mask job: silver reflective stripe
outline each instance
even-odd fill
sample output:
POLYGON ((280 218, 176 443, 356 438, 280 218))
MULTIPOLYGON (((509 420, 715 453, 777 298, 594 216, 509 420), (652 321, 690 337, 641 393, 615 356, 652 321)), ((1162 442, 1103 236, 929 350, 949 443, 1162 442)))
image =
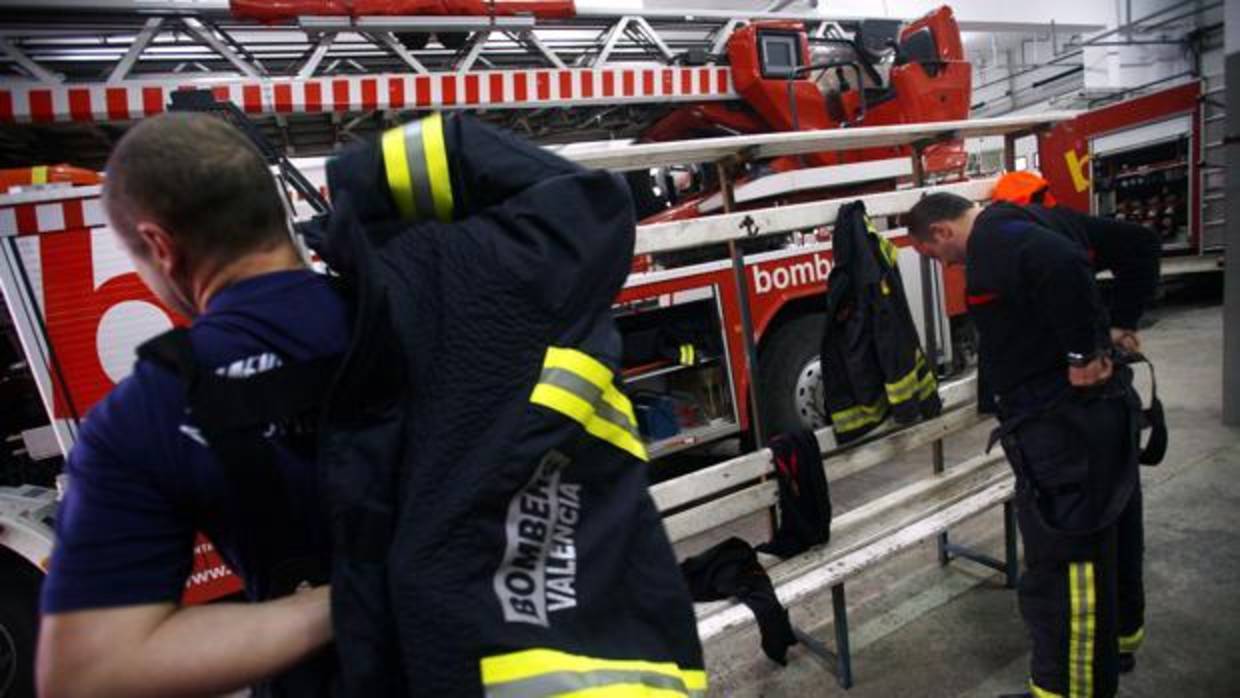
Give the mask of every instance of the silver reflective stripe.
POLYGON ((602 392, 597 386, 574 373, 565 369, 544 367, 541 373, 539 383, 553 385, 568 391, 592 406, 601 401, 602 392))
POLYGON ((627 416, 602 400, 602 392, 597 386, 574 373, 568 370, 559 368, 543 368, 539 383, 553 385, 572 393, 592 407, 597 417, 610 423, 636 436, 636 429, 627 416))
POLYGON ((600 401, 596 407, 597 416, 631 433, 636 437, 636 431, 626 415, 617 410, 607 403, 600 401))
POLYGON ((416 217, 420 219, 435 219, 435 212, 424 144, 422 120, 416 120, 407 124, 404 129, 404 142, 412 192, 415 205, 416 217))
POLYGON ((704 695, 704 691, 690 693, 681 678, 658 673, 626 670, 597 670, 585 672, 568 671, 547 673, 528 678, 500 684, 493 684, 486 687, 486 698, 539 698, 604 686, 623 685, 639 685, 643 687, 677 691, 690 695, 704 695))

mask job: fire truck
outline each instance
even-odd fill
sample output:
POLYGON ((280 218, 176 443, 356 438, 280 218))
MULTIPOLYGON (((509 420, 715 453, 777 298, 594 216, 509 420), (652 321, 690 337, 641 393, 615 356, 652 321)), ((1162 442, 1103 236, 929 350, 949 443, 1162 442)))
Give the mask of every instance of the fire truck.
MULTIPOLYGON (((824 223, 782 227, 772 236, 770 211, 794 215, 830 193, 839 197, 961 179, 965 158, 957 133, 968 111, 969 73, 951 11, 943 8, 915 22, 832 20, 781 13, 651 12, 629 14, 581 11, 566 3, 432 3, 454 14, 410 16, 411 3, 311 2, 279 3, 290 12, 260 14, 266 3, 167 0, 159 3, 100 0, 2 2, 9 32, 11 52, 31 80, 0 80, 0 128, 34 128, 50 142, 79 142, 82 164, 99 166, 107 145, 88 140, 107 126, 163 112, 176 92, 207 87, 217 99, 235 104, 287 153, 313 156, 429 109, 466 109, 547 144, 608 137, 610 144, 561 147, 570 158, 627 172, 647 224, 639 235, 637 267, 615 305, 626 348, 624 375, 652 458, 732 436, 823 424, 817 354, 823 284, 832 262, 824 223), (957 127, 926 131, 924 139, 875 135, 861 148, 824 141, 807 151, 794 138, 835 128, 842 134, 947 120, 957 127), (792 146, 761 145, 761 133, 788 132, 792 146), (688 144, 668 140, 719 136, 719 146, 688 144), (116 35, 127 36, 118 55, 104 55, 116 35), (99 52, 81 44, 101 40, 99 52)), ((0 494, 0 558, 11 593, 0 594, 0 627, 17 639, 32 637, 31 593, 49 553, 55 505, 51 476, 76 437, 78 421, 131 367, 136 344, 179 321, 152 297, 113 242, 101 209, 97 183, 32 168, 0 200, 0 280, 11 320, 9 404, 34 405, 11 428, 13 474, 0 494)), ((200 541, 186 599, 195 602, 234 592, 239 586, 205 541, 200 541)), ((924 316, 945 335, 945 317, 938 308, 924 316)))
POLYGON ((1088 213, 1133 221, 1155 230, 1161 238, 1164 255, 1163 275, 1221 270, 1223 238, 1221 156, 1223 107, 1218 94, 1208 91, 1206 83, 1195 80, 1086 112, 1059 124, 1039 137, 1039 165, 1057 202, 1088 213))

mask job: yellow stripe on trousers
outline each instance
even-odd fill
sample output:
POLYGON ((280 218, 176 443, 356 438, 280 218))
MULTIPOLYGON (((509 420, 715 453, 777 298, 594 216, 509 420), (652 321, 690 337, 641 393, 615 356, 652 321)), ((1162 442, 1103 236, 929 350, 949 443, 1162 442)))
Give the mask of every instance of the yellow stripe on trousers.
POLYGON ((1030 691, 1034 698, 1063 698, 1063 695, 1038 687, 1031 678, 1029 682, 1030 691))
POLYGON ((1092 562, 1069 563, 1070 626, 1069 631, 1069 698, 1091 698, 1093 691, 1093 666, 1096 623, 1094 566, 1092 562))
POLYGON ((1144 627, 1129 635, 1121 635, 1118 639, 1118 644, 1119 652, 1124 653, 1134 653, 1139 649, 1143 642, 1144 638, 1144 627))

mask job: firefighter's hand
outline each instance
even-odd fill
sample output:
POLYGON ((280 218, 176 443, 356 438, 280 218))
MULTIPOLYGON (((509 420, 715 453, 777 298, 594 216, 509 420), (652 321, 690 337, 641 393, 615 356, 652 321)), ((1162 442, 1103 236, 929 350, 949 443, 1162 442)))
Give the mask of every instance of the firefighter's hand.
POLYGON ((1139 336, 1135 330, 1115 327, 1110 329, 1111 340, 1113 345, 1129 353, 1140 353, 1141 347, 1139 336))
POLYGON ((1069 381, 1072 386, 1080 388, 1099 385, 1106 382, 1111 376, 1113 367, 1110 359, 1105 356, 1100 356, 1084 366, 1078 367, 1069 366, 1068 373, 1069 381))

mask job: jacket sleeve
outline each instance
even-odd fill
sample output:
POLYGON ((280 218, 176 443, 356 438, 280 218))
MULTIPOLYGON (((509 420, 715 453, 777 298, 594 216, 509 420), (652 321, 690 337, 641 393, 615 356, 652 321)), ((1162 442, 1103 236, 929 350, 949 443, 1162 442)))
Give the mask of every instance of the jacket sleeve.
POLYGON ((538 183, 558 177, 584 173, 584 168, 523 139, 464 114, 458 113, 443 117, 445 137, 458 216, 469 216, 500 203, 538 183))
POLYGON ((1110 309, 1112 326, 1128 329, 1135 329, 1144 309, 1153 298, 1158 283, 1160 246, 1158 238, 1152 230, 1137 224, 1081 214, 1077 213, 1096 255, 1095 266, 1099 269, 1110 269, 1115 277, 1113 296, 1110 309))
POLYGON ((581 174, 585 169, 536 146, 466 115, 437 113, 385 131, 376 142, 350 147, 327 163, 328 188, 334 200, 347 192, 355 215, 364 223, 398 220, 411 221, 438 220, 442 222, 465 218, 498 204, 540 182, 564 175, 581 174))
POLYGON ((1093 276, 1093 270, 1085 250, 1068 238, 1034 224, 1029 224, 1023 235, 1017 236, 1015 288, 1008 291, 1028 294, 1046 326, 1051 327, 1066 352, 1089 354, 1099 348, 1098 325, 1103 309, 1093 276))
POLYGON ((616 175, 599 170, 552 177, 472 216, 451 222, 426 221, 406 226, 388 242, 389 259, 422 259, 433 265, 434 269, 394 268, 396 275, 427 273, 452 276, 455 280, 443 282, 453 287, 454 297, 489 297, 491 303, 507 303, 514 314, 522 308, 563 319, 608 308, 616 296, 629 272, 636 228, 627 187, 616 175))
MULTIPOLYGON (((375 144, 349 151, 329 163, 329 182, 333 195, 349 201, 354 213, 366 226, 367 236, 376 244, 420 245, 459 265, 454 273, 495 284, 534 301, 542 311, 560 314, 600 302, 610 304, 628 273, 636 233, 631 193, 622 179, 610 173, 581 168, 538 147, 466 116, 436 114, 385 132, 375 144)), ((401 256, 410 259, 417 255, 407 248, 401 256)))

